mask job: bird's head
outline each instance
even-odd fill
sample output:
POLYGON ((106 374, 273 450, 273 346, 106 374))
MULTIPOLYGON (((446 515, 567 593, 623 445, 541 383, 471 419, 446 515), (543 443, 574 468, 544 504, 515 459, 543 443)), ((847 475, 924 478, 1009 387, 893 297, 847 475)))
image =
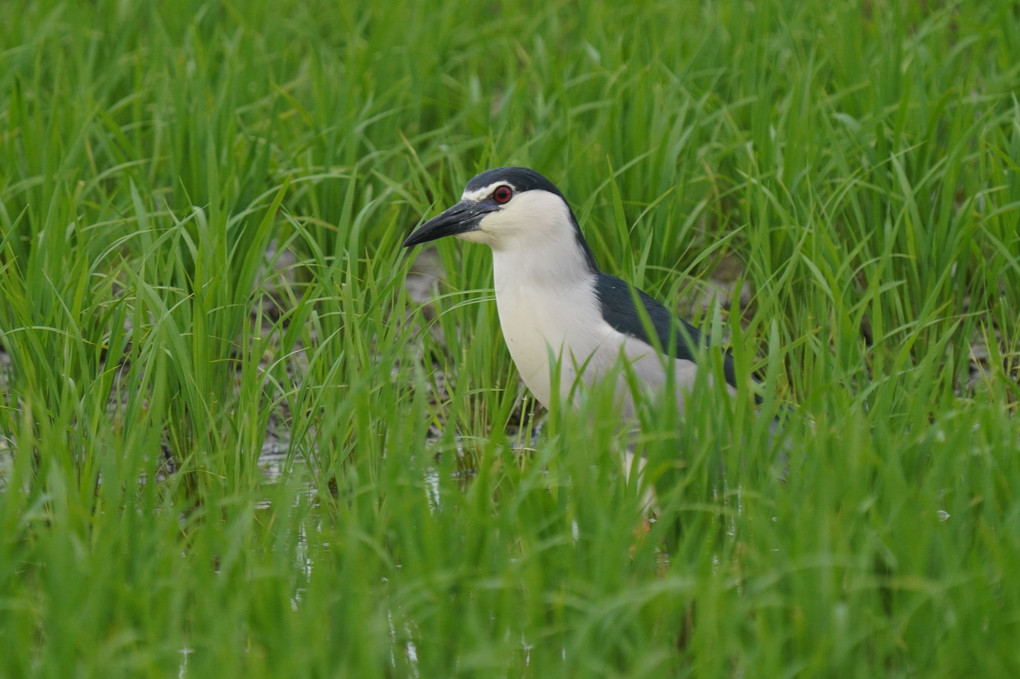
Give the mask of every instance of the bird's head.
POLYGON ((419 227, 402 244, 407 247, 450 236, 488 245, 495 251, 518 251, 522 254, 569 248, 580 254, 592 271, 596 270, 594 259, 581 233, 571 209, 558 189, 546 178, 533 170, 520 167, 503 167, 482 172, 468 182, 459 202, 419 227))

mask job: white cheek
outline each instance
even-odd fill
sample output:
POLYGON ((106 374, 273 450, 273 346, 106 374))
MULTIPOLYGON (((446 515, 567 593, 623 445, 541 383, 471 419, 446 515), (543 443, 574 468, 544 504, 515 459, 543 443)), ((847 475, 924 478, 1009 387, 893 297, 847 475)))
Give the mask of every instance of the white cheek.
POLYGON ((470 242, 485 244, 491 244, 493 239, 491 234, 481 230, 474 230, 455 235, 456 238, 470 242))
POLYGON ((478 226, 481 231, 485 231, 492 232, 497 230, 501 227, 504 220, 504 215, 501 209, 489 213, 479 221, 478 226))
POLYGON ((486 244, 491 246, 504 235, 506 218, 505 214, 501 211, 497 211, 489 214, 479 221, 477 228, 475 230, 459 234, 458 237, 471 242, 486 244))

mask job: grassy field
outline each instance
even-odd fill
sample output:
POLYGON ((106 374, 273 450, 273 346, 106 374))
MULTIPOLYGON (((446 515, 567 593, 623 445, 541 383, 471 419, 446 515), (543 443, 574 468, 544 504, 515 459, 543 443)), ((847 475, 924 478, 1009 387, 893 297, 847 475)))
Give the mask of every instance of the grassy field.
POLYGON ((0 16, 0 677, 1011 677, 1020 675, 1020 101, 1020 4, 1012 0, 962 3, 877 1, 393 3, 10 0, 0 16), (706 388, 682 421, 661 403, 642 403, 640 449, 659 493, 660 520, 641 536, 643 486, 625 479, 617 459, 625 445, 604 393, 585 394, 576 410, 537 410, 518 380, 499 333, 486 248, 453 242, 437 246, 441 280, 425 305, 404 288, 417 256, 399 245, 418 221, 451 203, 477 170, 510 163, 535 167, 570 197, 600 264, 672 305, 706 289, 725 267, 734 285, 698 319, 729 340, 740 371, 757 371, 769 385, 765 408, 791 407, 789 477, 781 481, 747 393, 733 401, 706 388))

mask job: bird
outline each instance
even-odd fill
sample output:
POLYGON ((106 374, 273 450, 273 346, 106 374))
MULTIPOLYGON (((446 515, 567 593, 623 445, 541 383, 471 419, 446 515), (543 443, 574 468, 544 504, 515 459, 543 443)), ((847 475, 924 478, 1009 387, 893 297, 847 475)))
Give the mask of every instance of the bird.
MULTIPOLYGON (((660 393, 671 381, 666 371, 672 370, 677 405, 682 408, 694 385, 709 342, 699 329, 677 316, 644 291, 600 269, 565 196, 548 178, 529 168, 512 166, 485 170, 468 181, 458 202, 418 227, 402 243, 406 248, 451 236, 487 246, 492 250, 495 299, 504 340, 521 378, 536 400, 548 409, 557 390, 562 403, 569 403, 577 380, 589 386, 614 374, 616 402, 623 418, 632 419, 636 413, 634 396, 625 374, 613 368, 623 356, 637 380, 652 394, 660 393)), ((735 393, 738 383, 732 354, 723 352, 722 371, 728 392, 735 393)), ((712 382, 710 371, 705 382, 712 382)))

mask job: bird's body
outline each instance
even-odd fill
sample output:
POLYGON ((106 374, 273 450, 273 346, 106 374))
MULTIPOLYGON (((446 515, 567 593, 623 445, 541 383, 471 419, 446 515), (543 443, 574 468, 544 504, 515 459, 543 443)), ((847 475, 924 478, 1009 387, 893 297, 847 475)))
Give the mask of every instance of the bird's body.
MULTIPOLYGON (((551 359, 560 361, 559 385, 561 401, 567 403, 580 369, 585 383, 590 384, 611 370, 623 358, 640 382, 652 392, 658 392, 667 381, 664 365, 673 365, 678 402, 682 402, 684 390, 695 380, 695 362, 688 360, 664 360, 657 350, 644 339, 613 327, 605 318, 598 294, 599 284, 607 285, 614 279, 620 290, 627 290, 622 282, 600 273, 595 277, 588 276, 551 287, 542 282, 524 280, 519 269, 505 263, 501 267, 498 256, 493 258, 497 307, 505 341, 523 380, 539 402, 547 405, 552 401, 551 359), (533 302, 536 298, 548 300, 540 305, 533 302)), ((616 390, 623 417, 631 417, 634 411, 632 398, 624 375, 618 372, 616 390)))
MULTIPOLYGON (((536 172, 525 168, 509 167, 485 171, 468 182, 461 201, 414 231, 403 244, 407 247, 449 235, 489 245, 493 252, 494 286, 501 326, 507 346, 523 380, 538 401, 549 407, 555 387, 567 403, 579 372, 583 383, 590 384, 605 376, 623 357, 635 377, 651 393, 657 393, 668 383, 667 370, 673 370, 677 401, 680 405, 694 383, 697 370, 696 357, 705 340, 696 328, 681 320, 645 293, 599 270, 566 199, 552 183, 536 172), (558 372, 559 384, 551 382, 558 372), (665 357, 655 345, 667 351, 665 357), (557 372, 552 361, 560 362, 557 372)), ((616 397, 624 418, 634 414, 633 396, 622 372, 616 371, 616 397)), ((723 360, 725 378, 731 389, 737 385, 731 357, 726 353, 723 360)))

